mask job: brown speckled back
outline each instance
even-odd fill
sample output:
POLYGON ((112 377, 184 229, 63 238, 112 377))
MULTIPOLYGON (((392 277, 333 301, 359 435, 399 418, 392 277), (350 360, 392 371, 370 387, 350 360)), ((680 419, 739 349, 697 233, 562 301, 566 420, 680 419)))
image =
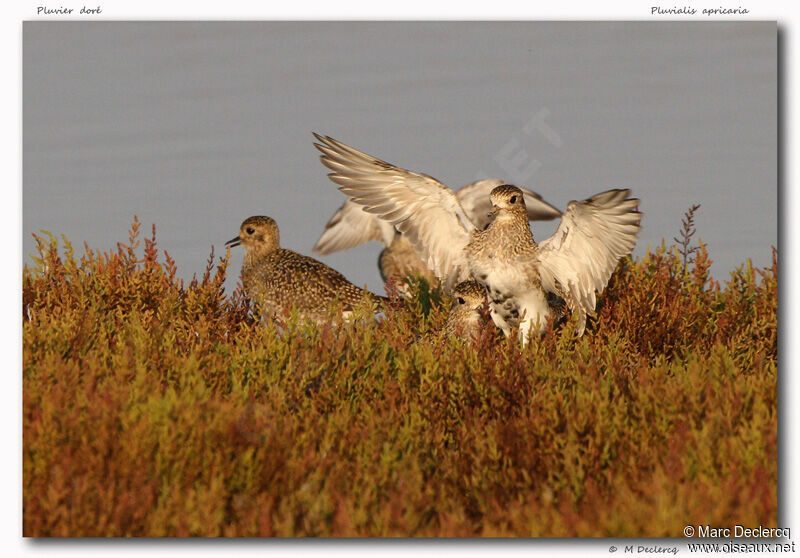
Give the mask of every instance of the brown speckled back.
POLYGON ((384 299, 350 283, 341 273, 314 259, 280 247, 278 227, 274 220, 268 217, 258 216, 248 218, 241 224, 239 236, 227 243, 234 246, 241 244, 247 250, 241 272, 242 283, 248 295, 260 308, 263 313, 274 316, 288 309, 295 308, 302 318, 320 322, 328 318, 331 308, 339 303, 345 311, 353 310, 366 296, 375 303, 384 299))
POLYGON ((273 315, 292 307, 296 308, 303 317, 315 320, 325 319, 331 306, 337 303, 342 304, 344 310, 352 310, 366 295, 376 302, 379 298, 350 283, 343 275, 315 259, 284 249, 278 249, 262 259, 244 265, 242 269, 242 281, 251 299, 262 307, 262 309, 273 315))

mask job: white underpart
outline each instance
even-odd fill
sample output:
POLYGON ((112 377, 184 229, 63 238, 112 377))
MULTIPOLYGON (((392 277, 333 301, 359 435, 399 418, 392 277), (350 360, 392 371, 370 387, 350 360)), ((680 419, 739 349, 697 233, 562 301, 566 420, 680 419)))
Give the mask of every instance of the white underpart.
POLYGON ((550 309, 544 292, 540 289, 532 289, 524 293, 516 295, 517 301, 521 308, 520 315, 520 329, 519 334, 522 345, 525 346, 533 333, 543 333, 550 313, 550 309))
MULTIPOLYGON (((550 309, 544 292, 538 288, 524 288, 531 283, 518 267, 507 265, 497 265, 492 268, 485 270, 486 276, 485 284, 487 288, 490 301, 491 316, 493 321, 507 336, 511 335, 512 326, 504 316, 509 310, 503 306, 510 303, 516 305, 518 312, 518 319, 520 326, 520 339, 524 346, 528 341, 532 332, 543 332, 545 325, 550 314, 550 309), (494 301, 501 297, 507 299, 502 302, 494 301)), ((482 271, 478 268, 473 271, 482 271)))

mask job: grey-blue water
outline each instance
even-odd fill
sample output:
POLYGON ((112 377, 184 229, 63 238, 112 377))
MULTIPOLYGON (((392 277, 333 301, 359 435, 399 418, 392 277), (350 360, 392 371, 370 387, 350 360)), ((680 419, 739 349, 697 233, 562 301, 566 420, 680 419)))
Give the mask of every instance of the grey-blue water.
MULTIPOLYGON (((108 250, 124 239, 135 214, 147 230, 155 222, 159 245, 173 256, 184 279, 202 271, 213 244, 219 256, 246 216, 268 214, 279 222, 283 246, 308 254, 327 220, 344 199, 319 162, 310 132, 326 134, 408 169, 426 172, 453 188, 490 175, 531 188, 559 207, 612 187, 630 188, 639 199, 644 216, 637 254, 677 234, 683 212, 694 203, 703 204, 696 217, 697 234, 708 244, 715 278, 724 280, 730 270, 750 257, 757 266, 768 265, 777 237, 777 28, 775 23, 504 22, 482 23, 69 22, 25 22, 23 32, 23 230, 25 262, 34 249, 31 233, 43 229, 67 236, 79 250, 85 240, 94 249, 108 250)), ((373 243, 322 258, 357 284, 384 292, 375 262, 381 247, 373 243)), ((235 249, 228 288, 235 286, 242 254, 235 249)), ((533 225, 537 240, 550 235, 556 224, 533 225)))

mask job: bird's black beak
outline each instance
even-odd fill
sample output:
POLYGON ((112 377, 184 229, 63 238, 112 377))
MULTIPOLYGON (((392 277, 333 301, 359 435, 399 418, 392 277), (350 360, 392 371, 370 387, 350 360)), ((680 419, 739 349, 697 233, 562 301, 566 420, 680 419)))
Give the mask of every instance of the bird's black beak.
POLYGON ((230 240, 225 243, 225 245, 229 247, 233 247, 237 246, 241 244, 241 238, 238 236, 230 240))

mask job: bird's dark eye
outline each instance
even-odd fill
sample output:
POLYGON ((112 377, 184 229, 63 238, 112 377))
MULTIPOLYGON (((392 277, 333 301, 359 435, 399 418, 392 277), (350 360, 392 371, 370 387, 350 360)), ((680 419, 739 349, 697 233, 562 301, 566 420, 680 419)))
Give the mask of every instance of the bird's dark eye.
POLYGON ((251 227, 248 227, 246 230, 247 234, 252 235, 255 231, 255 229, 251 227))
POLYGON ((457 299, 459 304, 465 304, 465 300, 461 297, 457 297, 459 298, 457 299))
POLYGON ((517 196, 515 195, 513 195, 509 200, 511 204, 517 203, 516 202, 517 196))

